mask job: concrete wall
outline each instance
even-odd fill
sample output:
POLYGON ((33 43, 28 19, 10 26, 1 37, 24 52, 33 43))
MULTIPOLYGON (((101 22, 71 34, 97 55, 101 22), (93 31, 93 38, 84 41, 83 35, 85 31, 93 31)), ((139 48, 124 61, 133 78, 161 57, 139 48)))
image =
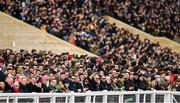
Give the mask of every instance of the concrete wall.
POLYGON ((138 29, 131 26, 118 20, 113 18, 109 16, 105 16, 105 17, 108 21, 110 23, 116 23, 117 26, 121 28, 124 28, 128 30, 134 34, 138 34, 140 38, 142 41, 146 38, 155 43, 159 42, 162 47, 166 47, 170 48, 175 52, 180 53, 180 44, 177 43, 167 38, 163 37, 155 37, 138 29))
POLYGON ((35 49, 40 50, 52 51, 56 53, 68 52, 72 54, 84 55, 87 54, 90 56, 97 56, 80 48, 62 40, 50 34, 42 32, 42 31, 32 26, 14 18, 8 15, 1 12, 0 13, 0 48, 8 49, 6 48, 8 48, 16 50, 24 49, 29 50, 35 49), (15 43, 15 47, 13 47, 13 42, 15 43))

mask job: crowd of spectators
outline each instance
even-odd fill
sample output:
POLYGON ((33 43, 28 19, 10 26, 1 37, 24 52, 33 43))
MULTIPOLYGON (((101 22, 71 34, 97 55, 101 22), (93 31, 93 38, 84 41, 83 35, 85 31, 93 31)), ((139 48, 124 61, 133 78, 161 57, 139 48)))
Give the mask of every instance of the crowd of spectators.
POLYGON ((173 40, 174 39, 180 38, 180 15, 179 11, 180 7, 180 0, 153 0, 155 1, 149 0, 1 0, 0 6, 0 10, 9 13, 9 14, 25 21, 39 28, 43 25, 46 25, 47 31, 51 33, 55 34, 62 38, 66 39, 70 36, 72 32, 79 32, 83 30, 87 30, 87 26, 93 22, 91 19, 94 15, 100 16, 106 14, 112 16, 125 22, 144 31, 153 35, 165 36, 173 40), (72 29, 76 27, 76 30, 72 29))
POLYGON ((99 57, 89 57, 85 55, 81 56, 72 55, 65 53, 60 55, 49 52, 47 53, 42 51, 38 52, 36 50, 32 50, 32 52, 27 52, 25 49, 18 52, 10 50, 1 50, 1 73, 0 71, 1 79, 0 86, 2 92, 66 92, 73 91, 78 92, 106 90, 150 90, 154 89, 159 90, 180 90, 180 54, 172 52, 172 50, 168 48, 161 48, 159 44, 151 42, 147 39, 141 42, 138 35, 134 35, 130 32, 122 28, 118 28, 115 24, 109 24, 101 15, 107 12, 103 7, 104 3, 112 3, 107 0, 103 2, 100 0, 11 0, 0 0, 0 10, 41 29, 46 32, 53 34, 82 48, 101 56, 99 57))
POLYGON ((151 68, 139 63, 137 68, 133 68, 136 66, 131 66, 131 63, 124 63, 119 65, 112 63, 115 62, 111 59, 98 57, 90 57, 86 55, 81 55, 79 56, 74 54, 72 55, 68 53, 56 54, 49 51, 48 52, 44 51, 38 51, 34 49, 29 52, 25 50, 20 50, 20 52, 14 51, 10 49, 0 49, 0 92, 8 93, 12 93, 12 92, 16 93, 23 92, 21 93, 35 92, 56 93, 69 92, 73 91, 76 92, 97 91, 105 90, 112 91, 117 91, 124 90, 128 91, 139 90, 165 90, 180 91, 180 68, 168 66, 164 66, 165 69, 160 70, 157 68, 151 68), (129 64, 129 67, 125 68, 120 67, 124 65, 129 64))
POLYGON ((107 2, 103 2, 104 0, 99 0, 102 1, 102 5, 103 3, 102 7, 105 7, 106 14, 110 15, 114 17, 140 29, 144 31, 153 35, 160 36, 164 36, 169 38, 173 40, 173 39, 180 38, 180 1, 178 0, 106 0, 107 2))

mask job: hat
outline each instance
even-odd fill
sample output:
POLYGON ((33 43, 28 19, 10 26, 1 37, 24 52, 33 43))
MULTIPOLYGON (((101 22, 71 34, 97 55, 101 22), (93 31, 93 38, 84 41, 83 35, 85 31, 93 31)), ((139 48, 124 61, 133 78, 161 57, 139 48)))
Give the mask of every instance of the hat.
POLYGON ((147 78, 152 76, 151 75, 150 73, 149 73, 145 73, 143 76, 147 78))

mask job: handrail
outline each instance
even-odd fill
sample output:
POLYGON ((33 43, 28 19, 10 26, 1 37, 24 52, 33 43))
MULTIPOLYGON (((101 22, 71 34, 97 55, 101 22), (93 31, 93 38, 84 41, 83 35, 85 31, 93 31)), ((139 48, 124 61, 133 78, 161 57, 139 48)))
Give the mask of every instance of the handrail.
POLYGON ((112 103, 115 99, 110 96, 116 96, 116 101, 118 100, 119 103, 127 102, 128 101, 132 101, 136 103, 142 102, 145 103, 147 94, 150 94, 150 102, 153 103, 160 99, 163 103, 171 103, 175 102, 176 103, 180 102, 180 100, 178 99, 180 95, 180 92, 174 91, 176 92, 170 91, 109 91, 105 90, 107 91, 88 91, 85 93, 77 93, 73 92, 69 93, 0 93, 0 103, 2 99, 3 100, 6 100, 6 103, 9 103, 10 99, 12 101, 14 101, 14 103, 18 103, 18 101, 35 101, 33 102, 38 103, 43 100, 44 98, 46 102, 48 98, 49 100, 50 98, 50 103, 56 103, 56 99, 57 101, 58 97, 62 97, 65 98, 64 102, 67 103, 76 103, 76 99, 77 100, 79 99, 75 97, 81 97, 80 101, 82 101, 81 99, 84 99, 86 103, 91 103, 91 99, 94 103, 96 102, 96 98, 97 96, 101 96, 102 103, 108 103, 109 98, 110 99, 112 103), (158 95, 162 95, 164 97, 162 98, 157 98, 158 95), (143 98, 140 98, 140 95, 143 95, 143 98), (130 96, 131 94, 131 97, 127 98, 127 96, 130 96), (176 98, 174 97, 175 95, 176 97, 176 98))
POLYGON ((127 91, 129 92, 125 91, 106 91, 108 92, 104 91, 100 92, 102 91, 94 92, 93 90, 92 92, 80 93, 70 92, 72 93, 0 93, 0 97, 7 96, 25 96, 23 97, 32 96, 91 96, 95 95, 98 96, 107 94, 110 95, 126 95, 133 94, 131 95, 138 94, 159 94, 159 95, 163 94, 167 94, 180 95, 180 92, 166 91, 127 91))

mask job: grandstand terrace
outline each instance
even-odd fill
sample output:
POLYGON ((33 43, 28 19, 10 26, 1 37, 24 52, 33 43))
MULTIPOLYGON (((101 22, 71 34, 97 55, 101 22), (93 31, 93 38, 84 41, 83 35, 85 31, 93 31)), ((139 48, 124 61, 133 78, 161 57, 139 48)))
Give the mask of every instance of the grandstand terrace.
MULTIPOLYGON (((145 90, 180 91, 180 57, 179 44, 166 40, 156 38, 134 28, 126 24, 121 23, 110 17, 103 17, 103 13, 105 8, 101 8, 101 3, 96 0, 87 0, 83 1, 79 0, 32 0, 28 1, 12 0, 0 0, 0 10, 5 13, 0 13, 0 33, 1 37, 0 45, 1 49, 0 58, 1 69, 0 73, 1 79, 0 91, 4 93, 30 93, 34 92, 43 93, 68 93, 72 91, 81 93, 89 91, 101 91, 105 90, 110 91, 130 91, 145 90), (13 19, 13 17, 14 17, 20 20, 13 19), (57 37, 62 39, 55 38, 57 37)), ((103 3, 111 3, 107 0, 103 3)))

